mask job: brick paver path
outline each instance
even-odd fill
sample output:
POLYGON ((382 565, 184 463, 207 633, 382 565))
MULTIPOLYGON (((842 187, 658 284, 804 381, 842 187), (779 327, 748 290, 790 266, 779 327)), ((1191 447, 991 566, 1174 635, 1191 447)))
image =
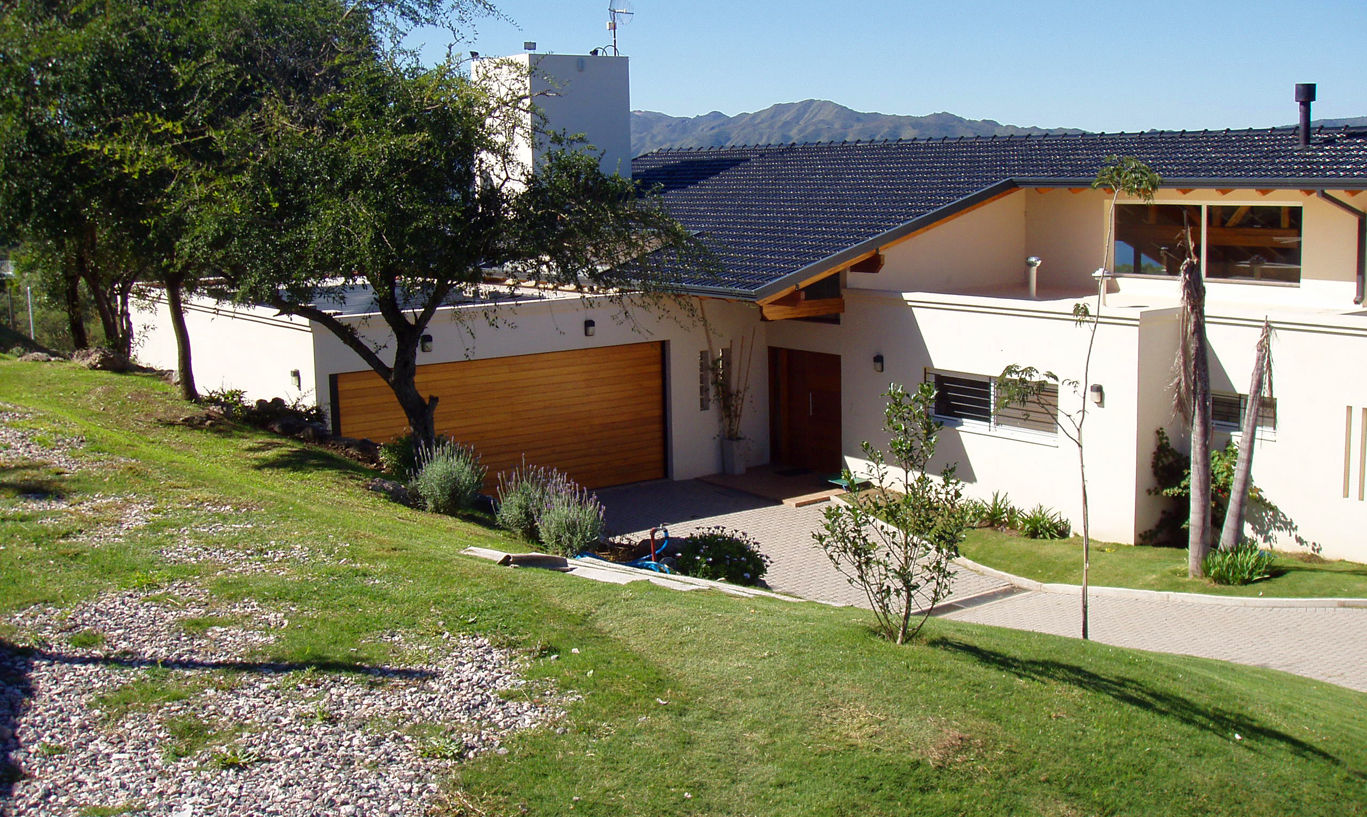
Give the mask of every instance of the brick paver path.
MULTIPOLYGON (((1090 600, 1090 629, 1093 640, 1118 646, 1198 656, 1278 669, 1367 692, 1367 608, 1275 608, 1224 606, 1189 602, 1110 597, 1093 594, 1090 600)), ((863 594, 850 586, 814 544, 810 535, 819 527, 825 505, 795 508, 697 481, 669 482, 661 481, 599 491, 610 531, 641 539, 658 523, 667 523, 672 535, 684 535, 699 528, 718 525, 746 531, 772 560, 767 579, 774 590, 817 601, 867 607, 863 594)), ((949 602, 974 598, 984 603, 946 612, 944 618, 1075 637, 1081 632, 1078 593, 1015 592, 1004 582, 960 567, 949 602)))
MULTIPOLYGON (((703 527, 720 526, 741 530, 759 543, 760 551, 772 559, 766 579, 771 589, 810 600, 867 607, 863 593, 852 586, 838 573, 812 539, 812 533, 819 528, 826 503, 797 508, 698 481, 644 483, 602 490, 598 494, 605 507, 608 529, 634 539, 647 538, 650 527, 666 522, 672 536, 682 536, 703 527)), ((960 568, 948 603, 1008 588, 1009 584, 960 568)))
MULTIPOLYGON (((1277 669, 1367 692, 1367 608, 1281 608, 1228 606, 1186 602, 1089 595, 1089 631, 1093 640, 1111 645, 1205 657, 1277 669)), ((1080 599, 1078 593, 1023 592, 987 604, 946 614, 943 618, 1077 637, 1080 633, 1080 599)))

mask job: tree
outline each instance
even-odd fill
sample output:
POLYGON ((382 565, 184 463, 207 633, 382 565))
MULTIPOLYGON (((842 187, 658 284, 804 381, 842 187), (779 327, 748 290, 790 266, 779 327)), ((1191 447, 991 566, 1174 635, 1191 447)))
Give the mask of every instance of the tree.
POLYGON ((1085 301, 1075 304, 1072 312, 1078 323, 1088 328, 1088 338, 1081 379, 1064 379, 1051 371, 1041 371, 1032 366, 1008 365, 998 378, 996 396, 998 407, 1016 405, 1048 411, 1056 426, 1077 448, 1081 501, 1083 550, 1081 605, 1082 625, 1081 638, 1089 639, 1088 593, 1090 558, 1090 527, 1084 432, 1088 413, 1090 370, 1108 277, 1107 266, 1111 259, 1115 212, 1119 197, 1123 194, 1151 203, 1162 178, 1139 158, 1109 156, 1092 184, 1093 189, 1102 188, 1110 191, 1106 232, 1104 237, 1101 267, 1097 271, 1097 297, 1094 311, 1085 301), (1074 412, 1057 411, 1039 400, 1047 386, 1072 388, 1080 407, 1074 412))
POLYGON ((260 99, 203 126, 207 156, 188 162, 181 173, 179 214, 188 224, 177 252, 210 261, 224 281, 219 293, 236 301, 261 304, 308 319, 334 334, 389 384, 419 442, 432 442, 437 396, 421 394, 415 382, 419 342, 438 309, 459 300, 486 297, 486 270, 495 269, 513 284, 572 288, 623 300, 669 289, 663 270, 684 254, 699 253, 697 241, 666 213, 659 198, 639 191, 629 179, 601 174, 596 157, 565 147, 536 168, 514 169, 509 178, 491 179, 480 172, 491 166, 517 168, 508 129, 532 119, 533 99, 475 84, 452 61, 427 69, 400 58, 377 32, 397 4, 347 6, 335 0, 307 0, 286 4, 289 18, 269 37, 242 33, 259 26, 255 3, 223 4, 233 15, 214 21, 212 71, 230 106, 237 97, 222 73, 238 72, 260 99), (337 299, 359 290, 370 293, 388 336, 370 339, 331 311, 337 299), (246 62, 237 53, 244 39, 255 49, 246 62))
POLYGON ((1181 305, 1178 354, 1175 366, 1176 370, 1174 397, 1176 411, 1190 422, 1190 494, 1188 524, 1188 574, 1195 579, 1204 575, 1203 563, 1210 547, 1211 531, 1211 488, 1210 447, 1212 432, 1210 382, 1204 308, 1205 291, 1200 264, 1191 235, 1191 225, 1185 225, 1180 243, 1186 252, 1180 268, 1181 305))
POLYGON ((1221 534, 1219 546, 1221 550, 1233 550, 1240 544, 1244 526, 1246 506, 1252 484, 1251 472, 1255 441, 1263 394, 1271 392, 1271 323, 1265 318, 1256 346, 1255 361, 1241 429, 1242 439, 1231 486, 1229 502, 1221 534))
MULTIPOLYGON (((928 472, 942 424, 933 418, 935 395, 933 384, 923 383, 914 394, 895 384, 888 390, 884 427, 889 434, 890 467, 887 456, 866 440, 861 446, 870 464, 871 490, 854 489, 848 502, 834 503, 825 511, 823 526, 813 537, 840 573, 863 591, 874 613, 881 633, 901 644, 918 634, 934 607, 948 595, 952 560, 956 557, 966 524, 961 504, 962 490, 953 465, 946 466, 937 477, 928 472), (920 616, 913 628, 912 616, 920 616)), ((847 469, 843 475, 847 485, 861 485, 847 469)))

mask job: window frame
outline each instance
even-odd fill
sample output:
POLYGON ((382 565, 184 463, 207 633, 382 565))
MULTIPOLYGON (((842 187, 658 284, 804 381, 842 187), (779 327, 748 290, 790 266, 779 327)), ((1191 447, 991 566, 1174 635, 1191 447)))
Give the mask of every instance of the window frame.
POLYGON ((953 428, 963 432, 1010 439, 1055 447, 1058 443, 1058 393, 1056 384, 1049 384, 1054 390, 1054 410, 1053 423, 1048 431, 1037 428, 1000 422, 996 405, 997 388, 995 376, 945 369, 925 367, 923 380, 936 388, 937 404, 932 409, 932 418, 947 428, 953 428), (938 397, 940 390, 937 378, 942 376, 962 380, 976 381, 987 385, 988 420, 942 414, 938 410, 938 397))
POLYGON ((1134 278, 1160 280, 1174 280, 1176 276, 1168 273, 1157 274, 1136 272, 1120 273, 1115 271, 1118 261, 1117 246, 1120 242, 1118 225, 1119 207, 1149 205, 1200 208, 1200 221, 1198 235, 1199 258, 1203 279, 1207 282, 1279 287, 1299 287, 1304 278, 1305 202, 1259 201, 1242 199, 1218 202, 1173 200, 1156 197, 1152 202, 1122 201, 1117 203, 1117 209, 1109 214, 1111 235, 1109 266, 1111 275, 1118 278, 1134 278), (1287 281, 1246 277, 1222 277, 1211 279, 1208 274, 1209 267, 1207 254, 1209 245, 1208 231, 1211 207, 1293 207, 1300 210, 1301 263, 1296 281, 1287 281))
MULTIPOLYGON (((1242 433, 1242 425, 1245 418, 1249 400, 1249 395, 1241 393, 1212 391, 1212 430, 1229 434, 1237 439, 1242 433), (1215 413, 1214 405, 1217 400, 1229 401, 1236 398, 1238 402, 1237 422, 1219 421, 1214 420, 1215 413)), ((1259 420, 1256 429, 1256 440, 1276 440, 1277 422, 1277 400, 1275 396, 1264 396, 1262 400, 1263 406, 1259 412, 1259 420), (1271 422, 1264 422, 1264 417, 1269 417, 1271 422)))

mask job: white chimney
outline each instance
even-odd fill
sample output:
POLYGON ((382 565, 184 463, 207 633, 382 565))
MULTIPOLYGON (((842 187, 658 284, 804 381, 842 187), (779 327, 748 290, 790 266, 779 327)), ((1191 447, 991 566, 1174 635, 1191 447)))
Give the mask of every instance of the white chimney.
MULTIPOLYGON (((600 167, 605 174, 630 175, 630 111, 628 58, 619 56, 571 55, 524 53, 500 59, 476 59, 472 65, 471 76, 476 82, 517 83, 543 115, 542 130, 551 133, 582 134, 593 152, 601 154, 600 167)), ((528 143, 526 136, 531 127, 524 127, 517 149, 518 158, 527 166, 536 167, 554 147, 544 133, 537 135, 533 143, 528 143)))

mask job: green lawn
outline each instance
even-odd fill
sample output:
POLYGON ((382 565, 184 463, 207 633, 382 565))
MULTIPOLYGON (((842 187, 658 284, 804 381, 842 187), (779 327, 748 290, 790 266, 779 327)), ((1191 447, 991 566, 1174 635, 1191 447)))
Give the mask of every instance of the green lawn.
MULTIPOLYGON (((401 509, 360 487, 369 472, 317 450, 256 433, 196 431, 157 422, 189 413, 164 384, 149 378, 85 372, 65 364, 20 364, 0 356, 0 400, 41 413, 28 423, 55 436, 84 435, 87 455, 105 460, 101 468, 68 473, 22 468, 0 468, 0 615, 40 601, 67 604, 110 590, 193 578, 223 597, 297 606, 280 638, 261 657, 281 661, 348 664, 387 660, 390 647, 374 635, 399 631, 421 639, 459 628, 526 650, 532 675, 580 695, 561 727, 521 734, 506 755, 480 758, 454 774, 470 814, 709 815, 1046 815, 1367 814, 1367 695, 1268 670, 1116 648, 1068 639, 932 620, 922 643, 900 648, 871 636, 866 613, 851 609, 668 591, 643 583, 618 587, 536 570, 510 570, 457 554, 471 543, 510 550, 517 546, 485 526, 401 509), (244 546, 264 536, 346 556, 346 565, 296 564, 287 575, 215 575, 204 565, 169 565, 156 555, 189 525, 216 531, 199 535, 223 547, 244 546), (99 530, 101 509, 79 517, 18 508, 18 495, 38 488, 78 500, 99 493, 154 503, 145 523, 118 541, 93 544, 80 534, 99 530), (232 529, 225 505, 247 509, 256 529, 232 529)), ((162 691, 145 690, 127 705, 153 707, 162 691)))
MULTIPOLYGON (((1187 576, 1187 550, 1093 542, 1090 555, 1089 581, 1091 585, 1229 595, 1301 598, 1314 597, 1338 597, 1367 598, 1367 565, 1345 561, 1328 561, 1306 554, 1278 554, 1273 577, 1245 586, 1223 586, 1187 576)), ((975 562, 1019 576, 1047 583, 1081 584, 1082 546, 1080 537, 1057 541, 1035 540, 990 529, 972 530, 961 547, 962 554, 975 562)))

